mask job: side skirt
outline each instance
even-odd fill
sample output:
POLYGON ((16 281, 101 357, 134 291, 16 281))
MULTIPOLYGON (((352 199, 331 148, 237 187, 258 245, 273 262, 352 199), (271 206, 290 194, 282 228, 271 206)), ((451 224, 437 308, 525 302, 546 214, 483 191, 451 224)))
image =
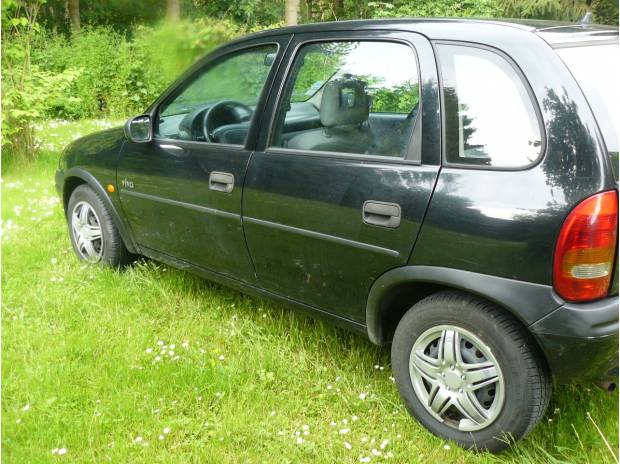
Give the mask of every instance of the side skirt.
POLYGON ((140 245, 140 250, 143 255, 156 261, 162 262, 166 264, 181 270, 187 271, 205 279, 228 287, 249 295, 269 299, 287 305, 313 317, 323 319, 330 323, 343 328, 366 335, 366 337, 368 333, 366 325, 357 322, 317 308, 302 303, 249 284, 229 276, 206 269, 152 249, 140 245))

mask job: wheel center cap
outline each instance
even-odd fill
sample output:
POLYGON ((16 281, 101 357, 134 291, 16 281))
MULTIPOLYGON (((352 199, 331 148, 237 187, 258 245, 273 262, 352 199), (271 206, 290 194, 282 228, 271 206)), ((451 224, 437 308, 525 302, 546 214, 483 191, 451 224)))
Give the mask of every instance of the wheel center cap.
POLYGON ((451 388, 454 389, 460 388, 462 384, 461 373, 455 370, 447 370, 445 374, 444 380, 446 385, 451 388))

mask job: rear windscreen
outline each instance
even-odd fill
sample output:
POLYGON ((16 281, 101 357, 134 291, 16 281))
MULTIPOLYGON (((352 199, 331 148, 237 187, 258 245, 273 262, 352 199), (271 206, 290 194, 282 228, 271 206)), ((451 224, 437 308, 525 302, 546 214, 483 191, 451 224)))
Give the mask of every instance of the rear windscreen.
POLYGON ((619 141, 618 128, 620 124, 620 77, 619 44, 580 46, 556 49, 557 53, 568 67, 583 91, 593 111, 609 152, 612 157, 615 177, 618 180, 618 161, 619 141))

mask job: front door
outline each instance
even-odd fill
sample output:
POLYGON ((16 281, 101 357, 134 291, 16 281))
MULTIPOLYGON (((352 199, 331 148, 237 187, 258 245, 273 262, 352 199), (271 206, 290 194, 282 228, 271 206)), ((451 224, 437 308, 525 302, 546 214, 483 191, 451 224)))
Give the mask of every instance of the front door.
POLYGON ((361 323, 365 323, 365 305, 369 290, 374 280, 389 269, 406 264, 421 225, 439 170, 440 138, 439 98, 435 62, 430 44, 421 35, 368 31, 334 33, 322 38, 307 34, 296 35, 285 58, 287 74, 281 71, 275 80, 285 82, 279 95, 273 95, 268 105, 274 108, 268 131, 261 131, 262 138, 251 161, 245 183, 243 204, 244 226, 248 246, 256 268, 259 284, 269 290, 314 307, 361 323))
POLYGON ((248 255, 241 224, 241 202, 244 177, 252 150, 255 113, 259 114, 265 101, 268 88, 288 38, 283 37, 267 41, 234 46, 232 50, 224 50, 197 70, 164 97, 152 112, 154 122, 154 137, 150 143, 126 143, 120 157, 117 174, 121 203, 139 247, 148 256, 152 250, 192 264, 247 281, 254 280, 254 270, 248 255))

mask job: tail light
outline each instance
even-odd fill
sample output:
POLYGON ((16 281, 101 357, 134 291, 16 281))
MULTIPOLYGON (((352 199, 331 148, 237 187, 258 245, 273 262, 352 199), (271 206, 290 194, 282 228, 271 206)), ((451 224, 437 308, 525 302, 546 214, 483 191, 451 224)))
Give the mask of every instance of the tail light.
POLYGON ((560 232, 556 245, 554 258, 553 279, 555 291, 565 300, 575 302, 584 302, 601 298, 608 295, 616 251, 618 220, 618 192, 614 190, 600 193, 587 198, 575 207, 567 217, 560 232))

